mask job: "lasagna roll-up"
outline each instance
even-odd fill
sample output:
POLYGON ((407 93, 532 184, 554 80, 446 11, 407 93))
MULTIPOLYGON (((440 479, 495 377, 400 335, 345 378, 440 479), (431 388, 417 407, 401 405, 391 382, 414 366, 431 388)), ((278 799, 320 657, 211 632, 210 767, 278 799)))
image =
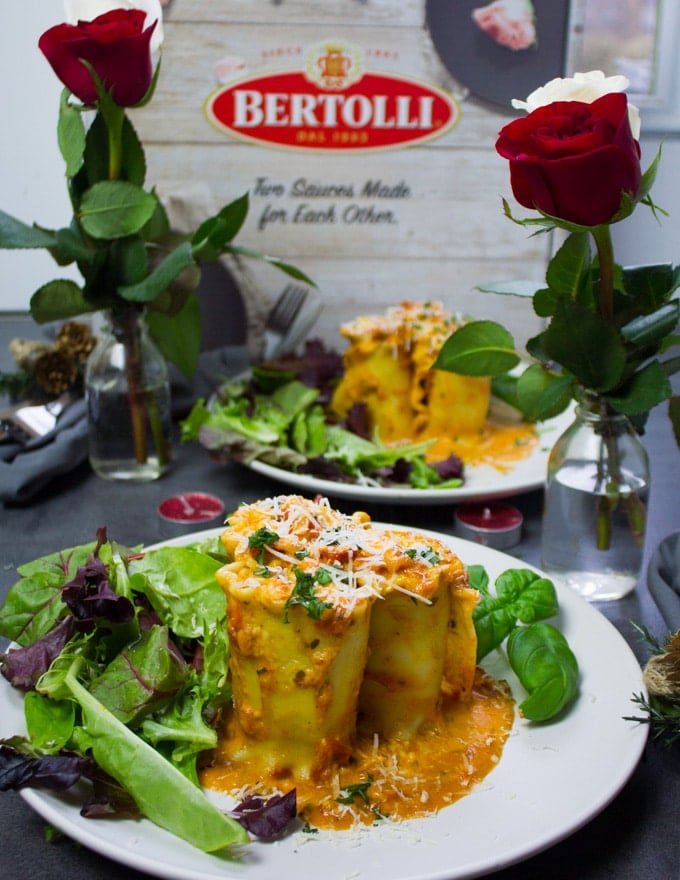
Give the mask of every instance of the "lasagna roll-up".
POLYGON ((358 695, 366 661, 371 606, 377 595, 372 586, 354 582, 344 568, 345 546, 342 536, 362 527, 363 514, 347 517, 333 511, 328 502, 312 502, 297 496, 285 496, 242 507, 231 517, 222 540, 233 561, 220 569, 216 575, 227 596, 227 613, 236 735, 233 739, 233 758, 251 760, 273 775, 317 778, 330 766, 348 761, 355 727, 358 695))
POLYGON ((329 768, 349 761, 358 717, 372 731, 384 737, 409 737, 434 717, 443 694, 461 699, 470 694, 475 668, 476 642, 471 615, 478 594, 467 587, 467 576, 459 559, 442 542, 404 530, 388 529, 372 524, 366 514, 345 515, 331 508, 326 498, 311 500, 298 496, 280 496, 240 507, 230 518, 222 539, 232 561, 216 573, 226 595, 234 713, 226 747, 234 760, 251 760, 271 775, 320 778, 329 768))
POLYGON ((485 426, 490 400, 490 381, 488 377, 463 376, 432 368, 443 343, 462 322, 440 303, 404 301, 399 306, 390 308, 383 314, 361 316, 341 326, 340 333, 349 343, 343 356, 344 372, 331 400, 331 409, 343 419, 354 405, 361 404, 366 408, 370 429, 385 443, 441 439, 440 448, 434 443, 427 456, 432 461, 450 454, 445 439, 451 436, 478 432, 485 426))
POLYGON ((381 533, 385 571, 384 599, 373 605, 369 638, 369 653, 360 694, 359 709, 363 724, 380 736, 408 738, 434 719, 443 694, 462 700, 470 695, 476 667, 476 637, 472 620, 472 611, 478 599, 477 592, 467 587, 467 576, 458 557, 439 541, 413 532, 392 530, 381 533))

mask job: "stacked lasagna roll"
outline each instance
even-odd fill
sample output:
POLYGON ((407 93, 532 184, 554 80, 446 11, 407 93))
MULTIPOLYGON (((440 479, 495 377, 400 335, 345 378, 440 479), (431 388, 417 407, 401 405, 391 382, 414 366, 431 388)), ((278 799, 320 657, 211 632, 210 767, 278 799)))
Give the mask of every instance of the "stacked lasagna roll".
POLYGON ((479 595, 469 587, 462 563, 446 545, 428 535, 376 526, 364 512, 348 516, 333 509, 327 499, 284 495, 241 506, 230 518, 221 539, 232 561, 218 570, 218 579, 226 594, 234 709, 231 734, 225 744, 231 760, 251 762, 271 776, 320 779, 329 768, 348 762, 357 726, 380 737, 407 739, 435 720, 442 698, 468 699, 475 674, 476 638, 471 615, 479 595))
MULTIPOLYGON (((344 374, 334 393, 330 408, 343 419, 353 405, 362 403, 366 407, 371 428, 384 443, 424 440, 477 432, 484 427, 490 403, 490 380, 486 377, 472 377, 431 369, 443 344, 462 321, 437 302, 417 302, 405 301, 382 314, 361 316, 342 326, 340 331, 349 343, 344 355, 344 374)), ((437 449, 430 450, 437 458, 437 449)))

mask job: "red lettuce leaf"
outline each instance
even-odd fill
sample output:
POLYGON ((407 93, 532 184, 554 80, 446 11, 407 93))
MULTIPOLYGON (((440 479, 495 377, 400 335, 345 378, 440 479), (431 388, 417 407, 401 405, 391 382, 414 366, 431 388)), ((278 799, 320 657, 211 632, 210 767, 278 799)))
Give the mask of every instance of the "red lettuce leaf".
POLYGON ((257 837, 264 839, 270 839, 282 833, 290 822, 297 816, 296 790, 293 789, 284 795, 274 795, 267 799, 254 795, 248 796, 229 814, 251 833, 257 837))

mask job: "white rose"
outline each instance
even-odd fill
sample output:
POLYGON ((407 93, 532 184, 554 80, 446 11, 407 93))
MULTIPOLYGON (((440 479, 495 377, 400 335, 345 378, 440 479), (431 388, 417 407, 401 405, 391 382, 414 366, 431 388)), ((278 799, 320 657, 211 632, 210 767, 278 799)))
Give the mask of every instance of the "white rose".
MULTIPOLYGON (((513 99, 512 106, 516 109, 524 109, 529 113, 540 107, 558 101, 578 101, 590 103, 607 94, 625 91, 630 81, 624 76, 620 75, 607 77, 600 69, 583 73, 576 73, 571 78, 556 78, 532 92, 525 101, 513 99)), ((629 122, 634 138, 639 140, 641 127, 639 111, 637 107, 629 103, 628 108, 629 122)))
POLYGON ((149 27, 154 21, 158 22, 151 39, 150 48, 152 54, 157 53, 163 41, 162 10, 159 0, 64 0, 66 21, 71 24, 75 24, 79 21, 91 21, 100 15, 115 9, 139 9, 146 12, 145 29, 149 27))

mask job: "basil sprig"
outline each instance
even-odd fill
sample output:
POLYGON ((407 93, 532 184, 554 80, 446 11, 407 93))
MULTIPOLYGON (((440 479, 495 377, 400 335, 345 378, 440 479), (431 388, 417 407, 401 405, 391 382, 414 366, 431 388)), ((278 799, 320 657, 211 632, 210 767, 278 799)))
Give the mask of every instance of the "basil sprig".
POLYGON ((565 709, 577 697, 579 681, 578 663, 563 634, 553 625, 540 622, 557 614, 559 610, 555 588, 550 580, 529 569, 511 569, 502 573, 495 581, 495 595, 490 593, 488 576, 483 566, 470 566, 468 570, 470 585, 479 590, 483 597, 473 612, 473 620, 478 640, 477 663, 507 640, 507 656, 511 667, 528 693, 527 698, 519 704, 520 713, 529 720, 540 722, 552 719, 565 709))

